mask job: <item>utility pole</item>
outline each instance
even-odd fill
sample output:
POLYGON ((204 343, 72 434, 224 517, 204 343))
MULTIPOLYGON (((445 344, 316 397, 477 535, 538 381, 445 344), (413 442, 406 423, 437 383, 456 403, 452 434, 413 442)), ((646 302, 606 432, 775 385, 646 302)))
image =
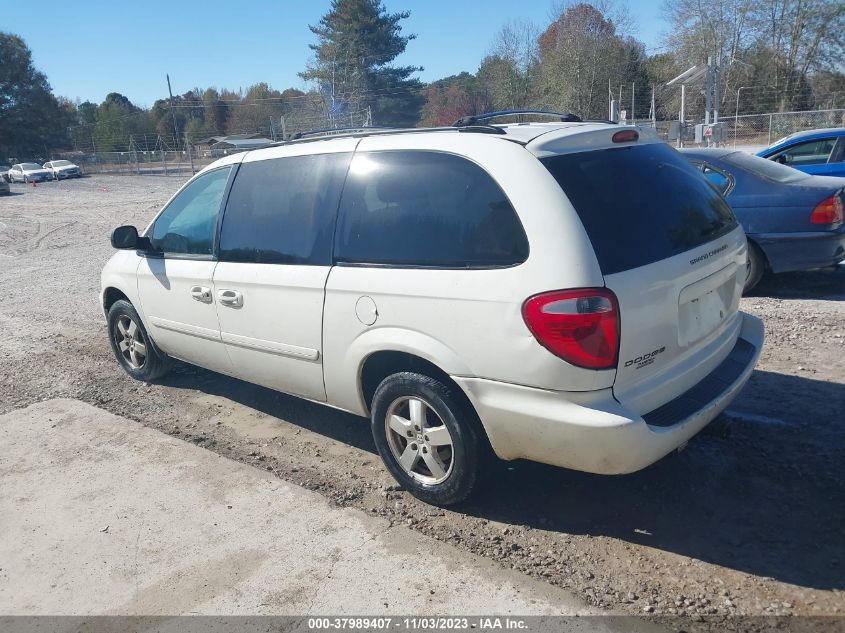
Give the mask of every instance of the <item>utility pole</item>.
POLYGON ((734 146, 736 146, 737 138, 737 134, 739 110, 740 94, 742 89, 747 89, 748 87, 742 86, 737 89, 736 106, 734 126, 734 146))
POLYGON ((655 86, 653 83, 652 89, 652 93, 650 113, 650 117, 652 121, 652 125, 656 130, 656 115, 655 92, 655 86))
POLYGON ((173 98, 169 74, 166 74, 168 87, 170 108, 172 115, 174 127, 174 140, 178 148, 178 141, 179 135, 178 130, 177 121, 173 104, 173 98))
POLYGON ((634 117, 635 109, 634 111, 635 105, 635 83, 632 82, 631 106, 631 112, 630 117, 632 124, 635 123, 635 115, 634 117))
POLYGON ((191 147, 187 133, 185 135, 185 144, 189 159, 191 168, 192 175, 196 174, 195 173, 194 165, 192 156, 191 147))
POLYGON ((707 56, 707 64, 705 86, 705 118, 704 123, 709 125, 711 114, 712 105, 711 101, 712 85, 712 56, 707 56))
POLYGON ((269 120, 270 124, 270 130, 271 138, 273 142, 276 142, 276 133, 274 123, 272 116, 271 116, 269 120))
POLYGON ((283 116, 284 115, 280 116, 280 122, 282 137, 282 141, 287 140, 286 125, 285 117, 283 116))
POLYGON ((685 108, 686 88, 686 84, 682 83, 681 86, 681 99, 679 117, 679 125, 678 146, 679 148, 683 147, 683 136, 685 124, 685 108))
MULTIPOLYGON (((619 96, 618 101, 620 111, 621 110, 623 102, 623 87, 624 86, 620 85, 619 90, 619 96)), ((623 121, 619 121, 623 123, 625 122, 623 121)), ((621 119, 621 114, 619 118, 621 119)))
POLYGON ((720 83, 721 61, 721 53, 718 53, 716 60, 716 65, 714 70, 713 105, 714 109, 713 116, 713 124, 718 123, 720 102, 720 83))

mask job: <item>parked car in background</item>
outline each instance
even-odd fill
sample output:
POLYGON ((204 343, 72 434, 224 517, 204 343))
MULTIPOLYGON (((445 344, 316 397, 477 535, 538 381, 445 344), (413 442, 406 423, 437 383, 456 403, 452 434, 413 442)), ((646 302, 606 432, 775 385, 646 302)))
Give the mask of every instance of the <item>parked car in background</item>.
POLYGON ((0 180, 7 182, 9 182, 9 180, 8 171, 12 168, 8 165, 0 165, 0 180))
POLYGON ((149 382, 165 373, 175 358, 368 417, 376 446, 388 470, 407 490, 427 502, 446 505, 461 501, 483 477, 477 472, 488 449, 505 460, 527 459, 594 473, 617 474, 637 471, 683 445, 728 406, 749 379, 763 344, 762 321, 739 310, 747 248, 745 234, 724 199, 672 147, 636 128, 595 122, 561 122, 372 132, 316 138, 230 155, 204 169, 175 194, 144 232, 124 225, 111 234, 116 253, 103 270, 101 302, 114 357, 131 377, 149 382))
POLYGON ((56 180, 73 177, 82 177, 82 170, 78 165, 66 160, 56 160, 45 163, 42 167, 51 173, 53 179, 56 180))
POLYGON ((4 179, 0 177, 0 194, 6 194, 10 193, 10 186, 8 182, 4 179))
POLYGON ((41 182, 46 181, 51 178, 51 173, 40 165, 36 163, 19 163, 12 166, 8 173, 9 177, 9 182, 41 182))
POLYGON ((766 269, 776 273, 833 266, 845 258, 845 225, 843 221, 843 206, 845 202, 845 178, 809 175, 796 169, 733 149, 684 149, 684 154, 726 198, 746 232, 749 243, 749 252, 744 292, 756 286, 766 269))
POLYGON ((845 128, 827 128, 794 133, 776 142, 771 146, 756 155, 814 175, 837 176, 841 177, 845 176, 845 128))

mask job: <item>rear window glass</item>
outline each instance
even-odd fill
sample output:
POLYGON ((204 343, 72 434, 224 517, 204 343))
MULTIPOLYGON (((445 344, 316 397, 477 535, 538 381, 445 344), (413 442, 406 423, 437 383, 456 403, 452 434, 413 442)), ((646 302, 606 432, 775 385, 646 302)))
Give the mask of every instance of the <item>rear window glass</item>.
POLYGON ((722 156, 720 160, 750 172, 756 175, 778 182, 791 182, 809 177, 806 173, 771 160, 765 159, 739 151, 722 156))
POLYGON ((710 186, 705 178, 676 151, 663 143, 641 145, 568 154, 545 158, 541 160, 568 196, 581 220, 591 241, 602 271, 606 275, 622 272, 674 256, 726 234, 738 226, 733 213, 720 195, 710 186))
POLYGON ((497 267, 515 265, 526 260, 528 253, 528 242, 520 222, 506 195, 490 175, 475 163, 455 155, 429 151, 385 151, 356 154, 351 164, 341 202, 335 252, 337 261, 348 263, 460 268, 465 267, 497 267))

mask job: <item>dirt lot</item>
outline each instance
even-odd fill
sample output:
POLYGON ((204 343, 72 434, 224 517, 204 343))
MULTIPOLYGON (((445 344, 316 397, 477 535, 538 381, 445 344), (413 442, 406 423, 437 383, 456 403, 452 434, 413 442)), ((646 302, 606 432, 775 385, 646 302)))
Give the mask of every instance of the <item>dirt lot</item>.
POLYGON ((181 181, 175 178, 96 176, 80 180, 46 183, 35 188, 12 185, 13 195, 0 200, 0 414, 47 398, 66 397, 81 399, 318 491, 339 505, 358 507, 582 595, 590 604, 636 613, 687 613, 693 620, 709 614, 845 614, 845 306, 845 270, 784 275, 765 280, 754 297, 743 300, 743 308, 765 319, 768 339, 758 369, 726 418, 692 441, 686 449, 635 475, 604 478, 527 463, 504 464, 490 472, 481 493, 457 511, 444 511, 421 504, 395 486, 382 467, 363 419, 182 364, 159 384, 145 385, 130 380, 112 359, 98 302, 99 270, 110 255, 109 230, 122 223, 145 225, 181 181))

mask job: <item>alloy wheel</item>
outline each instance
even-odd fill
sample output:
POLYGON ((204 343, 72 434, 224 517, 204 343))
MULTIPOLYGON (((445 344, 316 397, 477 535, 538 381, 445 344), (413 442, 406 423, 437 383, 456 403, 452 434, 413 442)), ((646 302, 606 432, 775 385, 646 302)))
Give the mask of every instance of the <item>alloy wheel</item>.
POLYGON ((419 397, 409 396, 396 399, 388 408, 385 418, 385 430, 389 447, 398 464, 409 476, 425 484, 438 484, 446 480, 451 473, 453 465, 453 442, 450 432, 440 417, 430 405, 419 397))
POLYGON ((146 343, 140 330, 132 318, 127 315, 121 315, 115 322, 115 326, 113 335, 117 348, 129 365, 134 369, 142 369, 146 361, 147 355, 146 343))

